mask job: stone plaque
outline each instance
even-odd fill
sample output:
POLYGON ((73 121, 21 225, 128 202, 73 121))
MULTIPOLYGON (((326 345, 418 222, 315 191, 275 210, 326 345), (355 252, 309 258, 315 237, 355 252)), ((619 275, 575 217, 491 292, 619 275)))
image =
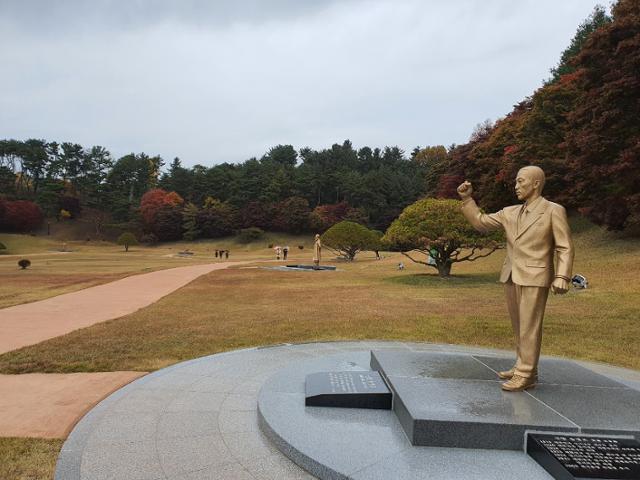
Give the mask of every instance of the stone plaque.
POLYGON ((344 371, 342 372, 322 372, 307 375, 305 383, 305 406, 311 406, 338 407, 349 408, 391 409, 392 394, 378 371, 344 371))
POLYGON ((557 480, 600 479, 640 480, 640 444, 637 440, 602 436, 586 436, 574 435, 529 433, 527 440, 527 453, 557 480))

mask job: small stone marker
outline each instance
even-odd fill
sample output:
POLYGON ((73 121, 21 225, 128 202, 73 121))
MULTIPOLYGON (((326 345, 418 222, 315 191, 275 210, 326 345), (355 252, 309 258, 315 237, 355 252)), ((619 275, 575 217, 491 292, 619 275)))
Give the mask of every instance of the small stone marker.
POLYGON ((568 480, 595 479, 636 480, 640 479, 640 444, 637 440, 602 436, 586 436, 559 434, 547 434, 529 433, 527 440, 527 453, 541 465, 555 480, 568 480))
POLYGON ((348 408, 391 409, 393 395, 378 371, 344 371, 342 372, 322 372, 307 375, 305 385, 305 406, 312 406, 337 407, 348 408))

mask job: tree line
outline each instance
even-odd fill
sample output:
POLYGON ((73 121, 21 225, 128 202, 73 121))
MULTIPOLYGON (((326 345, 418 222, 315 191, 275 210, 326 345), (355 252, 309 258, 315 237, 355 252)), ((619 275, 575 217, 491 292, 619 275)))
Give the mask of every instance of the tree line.
MULTIPOLYGON (((349 140, 322 150, 303 148, 297 151, 290 145, 279 145, 269 149, 260 159, 252 158, 239 164, 225 163, 209 167, 198 165, 186 169, 176 157, 163 172, 164 160, 159 156, 133 153, 114 160, 104 147, 97 146, 86 148, 78 144, 31 140, 0 140, 0 184, 5 206, 14 206, 16 201, 36 203, 46 217, 89 217, 96 223, 96 230, 109 223, 136 224, 162 240, 175 239, 185 234, 190 238, 221 236, 241 228, 252 227, 295 233, 311 230, 325 230, 338 221, 348 219, 383 229, 408 205, 425 193, 426 166, 413 153, 409 158, 397 147, 355 149, 349 140), (160 216, 148 214, 150 204, 162 205, 160 216)), ((35 227, 32 222, 24 226, 5 221, 4 229, 24 230, 35 227)))

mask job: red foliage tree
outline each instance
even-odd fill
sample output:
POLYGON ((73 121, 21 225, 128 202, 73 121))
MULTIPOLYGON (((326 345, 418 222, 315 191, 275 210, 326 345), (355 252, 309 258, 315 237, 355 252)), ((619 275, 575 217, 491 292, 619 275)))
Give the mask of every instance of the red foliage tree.
MULTIPOLYGON (((185 201, 175 192, 168 192, 162 189, 151 189, 142 196, 140 204, 140 212, 145 229, 151 232, 155 233, 158 214, 160 211, 169 208, 180 207, 185 201)), ((166 224, 166 219, 171 217, 170 215, 162 220, 166 224)), ((162 238, 159 234, 158 238, 162 238)))
POLYGON ((311 211, 307 200, 300 197, 290 197, 275 204, 273 210, 273 218, 271 224, 272 228, 279 231, 297 234, 307 230, 309 223, 309 215, 311 211))
POLYGON ((4 201, 4 213, 0 221, 0 226, 3 230, 19 232, 28 232, 38 227, 42 222, 44 217, 42 211, 38 205, 30 201, 19 200, 15 201, 4 201))
POLYGON ((354 209, 345 201, 335 204, 318 205, 311 213, 309 217, 310 226, 314 230, 323 232, 332 226, 345 219, 359 216, 357 209, 354 209))
POLYGON ((640 233, 640 134, 640 39, 640 3, 636 0, 620 0, 613 8, 613 21, 593 33, 575 60, 575 65, 580 75, 575 79, 581 92, 575 108, 569 113, 566 143, 568 148, 571 170, 569 177, 577 198, 593 220, 615 230, 629 228, 640 233))
POLYGON ((270 203, 254 202, 250 202, 240 209, 239 216, 239 227, 244 228, 257 227, 266 230, 270 230, 272 227, 272 219, 274 211, 274 205, 270 203))

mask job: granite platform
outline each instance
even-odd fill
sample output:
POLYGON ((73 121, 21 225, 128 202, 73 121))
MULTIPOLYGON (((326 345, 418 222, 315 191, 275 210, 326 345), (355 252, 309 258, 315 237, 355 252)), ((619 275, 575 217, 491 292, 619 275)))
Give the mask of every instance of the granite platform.
MULTIPOLYGON (((394 411, 304 407, 304 377, 306 373, 329 370, 370 369, 371 351, 430 352, 499 356, 509 352, 455 346, 400 342, 334 342, 291 345, 287 344, 228 352, 181 363, 146 376, 124 387, 101 402, 78 423, 63 446, 59 456, 55 476, 56 480, 90 480, 125 479, 129 480, 264 479, 300 480, 315 478, 394 479, 512 479, 516 470, 520 479, 549 480, 549 475, 521 451, 412 446, 394 411)), ((640 390, 640 373, 599 364, 580 364, 588 369, 604 375, 632 389, 640 390)))
POLYGON ((497 371, 510 369, 514 362, 511 357, 432 352, 418 352, 374 350, 371 354, 371 369, 380 371, 394 393, 393 408, 405 432, 413 445, 449 447, 522 450, 524 446, 524 434, 526 430, 630 436, 640 438, 640 392, 569 360, 555 359, 542 359, 539 366, 539 382, 536 388, 519 393, 501 391, 497 371))

